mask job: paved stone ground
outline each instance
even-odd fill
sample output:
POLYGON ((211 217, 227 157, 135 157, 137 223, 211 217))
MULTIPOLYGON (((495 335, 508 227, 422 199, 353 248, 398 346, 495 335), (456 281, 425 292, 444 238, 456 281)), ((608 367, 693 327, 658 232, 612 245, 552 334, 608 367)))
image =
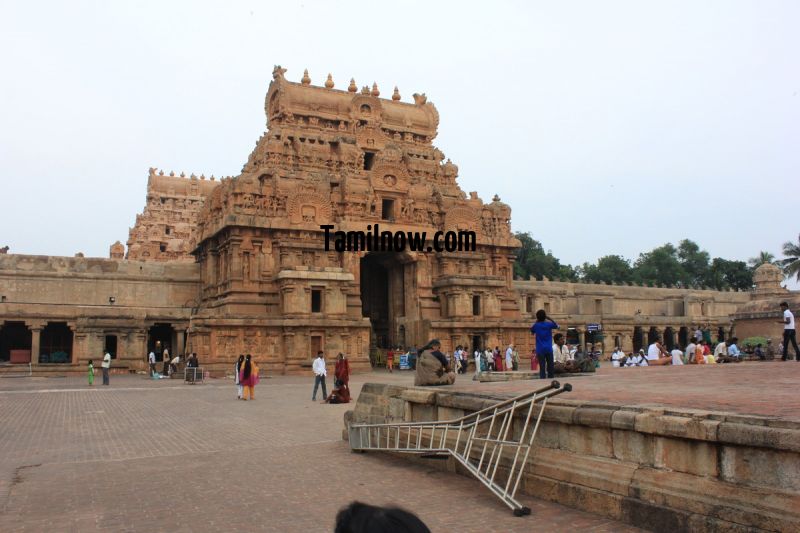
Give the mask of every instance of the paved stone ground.
MULTIPOLYGON (((477 481, 379 454, 352 454, 341 438, 342 416, 352 405, 327 405, 310 402, 311 379, 284 376, 261 381, 255 402, 237 402, 234 387, 229 380, 215 380, 194 387, 170 380, 153 381, 137 376, 112 376, 112 386, 88 388, 82 378, 0 378, 0 531, 193 531, 331 531, 337 509, 356 499, 379 505, 396 504, 416 511, 433 531, 498 532, 571 530, 590 531, 636 531, 628 526, 551 503, 524 497, 523 502, 534 510, 532 517, 516 518, 477 481)), ((353 377, 354 393, 366 380, 411 384, 411 373, 379 373, 353 377)), ((489 387, 500 392, 506 383, 480 385, 463 379, 457 387, 489 387)))
MULTIPOLYGON (((573 392, 560 397, 566 399, 606 401, 634 405, 648 405, 653 404, 707 410, 724 411, 750 415, 759 415, 800 422, 800 364, 792 360, 784 362, 774 361, 703 365, 615 368, 605 361, 595 375, 559 376, 558 381, 572 383, 573 392)), ((452 388, 486 393, 511 394, 523 392, 539 381, 514 381, 495 383, 479 383, 471 381, 472 375, 461 377, 452 388)))

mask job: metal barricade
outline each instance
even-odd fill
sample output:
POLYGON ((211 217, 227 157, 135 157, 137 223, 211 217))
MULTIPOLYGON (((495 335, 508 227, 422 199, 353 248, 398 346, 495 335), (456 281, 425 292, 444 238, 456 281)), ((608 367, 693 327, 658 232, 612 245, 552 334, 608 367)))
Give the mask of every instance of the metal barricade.
POLYGON ((191 384, 204 382, 204 373, 202 367, 186 367, 184 370, 184 381, 191 384))
POLYGON ((553 380, 550 385, 501 402, 495 405, 454 420, 429 422, 370 424, 349 424, 348 429, 349 441, 352 451, 385 451, 416 454, 428 457, 452 457, 480 481, 518 516, 530 514, 530 509, 520 504, 515 498, 529 454, 549 397, 573 390, 570 384, 561 385, 553 380), (539 408, 537 413, 533 406, 538 404, 539 408))

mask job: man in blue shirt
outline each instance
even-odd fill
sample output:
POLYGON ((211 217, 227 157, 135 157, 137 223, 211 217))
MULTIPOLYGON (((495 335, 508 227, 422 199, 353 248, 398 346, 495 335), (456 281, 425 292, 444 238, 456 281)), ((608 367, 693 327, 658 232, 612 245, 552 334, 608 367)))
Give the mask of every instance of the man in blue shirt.
POLYGON ((535 336, 536 352, 539 363, 539 369, 540 379, 550 378, 554 378, 554 363, 552 330, 560 328, 553 320, 548 318, 545 311, 541 309, 536 312, 536 317, 537 321, 532 325, 530 331, 535 336))

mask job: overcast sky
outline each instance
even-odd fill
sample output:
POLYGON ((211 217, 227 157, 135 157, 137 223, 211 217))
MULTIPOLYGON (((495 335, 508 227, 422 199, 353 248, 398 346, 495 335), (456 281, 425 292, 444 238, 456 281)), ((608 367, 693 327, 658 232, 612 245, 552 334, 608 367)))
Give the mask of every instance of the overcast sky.
POLYGON ((715 256, 745 260, 763 249, 780 256, 782 242, 797 239, 800 183, 800 2, 756 1, 451 2, 291 2, 49 2, 0 0, 0 176, 3 202, 0 211, 0 243, 17 253, 107 256, 109 244, 126 237, 144 203, 148 168, 236 176, 265 127, 264 98, 275 63, 288 68, 287 78, 297 82, 308 67, 313 83, 321 85, 329 71, 340 89, 353 77, 360 86, 376 81, 387 98, 396 84, 406 102, 414 92, 425 92, 441 113, 437 146, 460 167, 459 185, 489 202, 495 193, 512 206, 512 230, 529 232, 564 262, 578 264, 613 253, 632 259, 658 245, 690 237, 715 256))

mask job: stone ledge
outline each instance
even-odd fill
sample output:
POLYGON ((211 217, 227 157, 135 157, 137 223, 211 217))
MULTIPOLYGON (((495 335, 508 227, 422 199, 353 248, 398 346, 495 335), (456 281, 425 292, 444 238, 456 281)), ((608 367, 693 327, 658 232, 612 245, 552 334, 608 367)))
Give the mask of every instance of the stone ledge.
MULTIPOLYGON (((774 419, 720 412, 647 405, 634 406, 572 400, 561 397, 548 402, 520 489, 525 493, 657 531, 721 531, 796 530, 800 520, 800 424, 774 419)), ((502 395, 465 393, 444 388, 404 387, 366 383, 354 410, 345 415, 345 423, 453 419, 489 406, 506 398, 502 395)), ((449 459, 446 468, 465 473, 449 459)), ((505 476, 505 455, 497 476, 505 476)))

